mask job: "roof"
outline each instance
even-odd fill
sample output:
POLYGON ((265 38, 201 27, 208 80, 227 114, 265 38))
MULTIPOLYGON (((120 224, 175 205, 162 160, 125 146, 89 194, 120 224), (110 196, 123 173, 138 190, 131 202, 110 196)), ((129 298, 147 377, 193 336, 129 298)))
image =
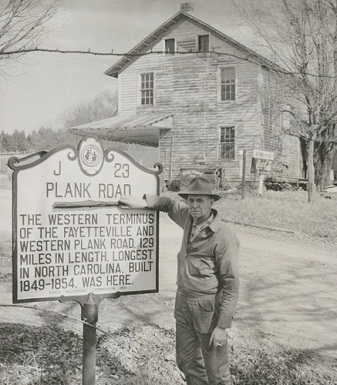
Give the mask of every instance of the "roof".
POLYGON ((238 42, 216 29, 187 13, 180 11, 144 39, 107 70, 105 74, 109 76, 116 77, 143 54, 150 50, 154 46, 166 35, 178 25, 187 20, 191 22, 211 34, 224 41, 233 47, 241 51, 248 56, 242 57, 243 61, 248 59, 256 62, 268 68, 272 69, 285 71, 276 64, 238 42))
POLYGON ((82 136, 93 135, 99 138, 113 141, 117 141, 129 143, 135 143, 154 147, 158 146, 160 136, 161 132, 169 131, 172 126, 172 114, 161 115, 155 114, 144 114, 142 115, 132 115, 134 116, 119 115, 106 119, 97 121, 73 127, 69 129, 72 133, 82 136))

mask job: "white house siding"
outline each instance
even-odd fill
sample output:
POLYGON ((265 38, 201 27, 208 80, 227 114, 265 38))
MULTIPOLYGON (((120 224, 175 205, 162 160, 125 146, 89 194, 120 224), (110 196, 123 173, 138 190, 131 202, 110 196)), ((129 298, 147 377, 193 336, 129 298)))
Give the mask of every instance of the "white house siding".
MULTIPOLYGON (((160 54, 146 55, 139 58, 119 75, 119 102, 119 111, 124 114, 147 113, 173 113, 172 130, 168 133, 163 135, 160 141, 160 162, 164 164, 166 180, 170 176, 174 179, 179 175, 181 168, 201 166, 213 167, 224 166, 226 178, 231 181, 241 181, 242 150, 248 150, 247 164, 249 168, 253 148, 264 149, 272 149, 271 138, 267 140, 260 108, 258 77, 260 73, 260 65, 238 58, 247 56, 215 36, 210 36, 210 50, 227 53, 231 55, 202 54, 178 54, 170 55, 160 54), (219 68, 226 65, 236 65, 237 83, 236 101, 219 102, 219 68), (219 130, 221 126, 235 126, 236 153, 235 160, 227 162, 219 159, 218 151, 219 141, 219 130), (140 106, 139 101, 139 73, 155 72, 155 106, 140 106)), ((174 37, 179 51, 190 50, 196 46, 197 36, 206 32, 191 22, 185 21, 167 34, 152 50, 164 50, 164 39, 174 37)))

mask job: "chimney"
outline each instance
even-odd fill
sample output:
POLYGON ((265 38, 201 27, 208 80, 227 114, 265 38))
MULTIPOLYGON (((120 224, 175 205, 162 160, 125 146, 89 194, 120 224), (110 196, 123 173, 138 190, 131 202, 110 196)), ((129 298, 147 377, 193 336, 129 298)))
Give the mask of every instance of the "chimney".
POLYGON ((193 15, 194 11, 194 3, 188 2, 184 3, 181 3, 180 6, 180 11, 188 14, 193 15))

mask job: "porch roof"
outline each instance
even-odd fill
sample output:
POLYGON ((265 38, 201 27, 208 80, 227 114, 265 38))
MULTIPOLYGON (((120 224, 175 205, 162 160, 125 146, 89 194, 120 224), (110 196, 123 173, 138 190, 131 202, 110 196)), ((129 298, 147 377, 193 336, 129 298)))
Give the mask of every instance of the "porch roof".
POLYGON ((83 136, 93 135, 101 139, 140 144, 155 147, 159 146, 160 133, 163 131, 169 131, 172 127, 172 114, 168 114, 164 115, 160 114, 144 114, 140 115, 119 115, 106 119, 92 122, 69 128, 72 133, 83 136))

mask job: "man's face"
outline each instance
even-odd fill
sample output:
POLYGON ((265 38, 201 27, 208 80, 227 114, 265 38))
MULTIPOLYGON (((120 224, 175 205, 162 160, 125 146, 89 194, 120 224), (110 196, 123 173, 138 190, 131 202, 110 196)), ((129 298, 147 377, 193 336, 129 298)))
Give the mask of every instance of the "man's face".
POLYGON ((211 208, 214 202, 214 199, 209 196, 205 195, 189 195, 187 199, 187 203, 189 208, 189 211, 194 220, 194 223, 200 223, 208 219, 211 213, 211 208))

